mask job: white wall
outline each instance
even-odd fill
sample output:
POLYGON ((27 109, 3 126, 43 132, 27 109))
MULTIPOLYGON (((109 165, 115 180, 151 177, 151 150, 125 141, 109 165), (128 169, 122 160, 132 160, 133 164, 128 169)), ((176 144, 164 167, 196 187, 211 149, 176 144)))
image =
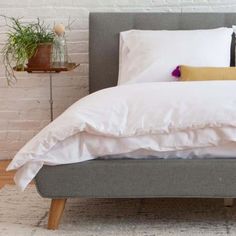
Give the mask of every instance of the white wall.
MULTIPOLYGON (((231 12, 236 11, 236 0, 0 0, 0 15, 23 17, 27 20, 31 20, 39 17, 47 23, 53 24, 53 22, 66 23, 70 16, 72 20, 77 19, 72 27, 72 31, 68 33, 69 52, 73 61, 81 63, 81 67, 72 73, 55 75, 53 79, 54 92, 54 113, 58 115, 79 98, 85 96, 88 90, 88 15, 90 11, 132 11, 147 12, 168 11, 172 12, 189 11, 231 12)), ((50 117, 49 106, 49 80, 47 74, 35 75, 37 74, 29 75, 25 73, 17 73, 18 81, 14 87, 7 87, 4 76, 4 69, 1 62, 0 67, 0 159, 11 159, 19 148, 36 133, 49 122, 50 117)), ((5 28, 0 26, 0 47, 3 45, 5 28)), ((0 25, 3 25, 4 21, 0 20, 0 25)))

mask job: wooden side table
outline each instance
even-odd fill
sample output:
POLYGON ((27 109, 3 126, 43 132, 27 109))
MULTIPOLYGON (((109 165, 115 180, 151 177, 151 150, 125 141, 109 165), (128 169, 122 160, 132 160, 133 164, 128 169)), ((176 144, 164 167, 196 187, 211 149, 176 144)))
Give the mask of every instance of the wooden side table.
MULTIPOLYGON (((25 67, 24 70, 20 70, 30 73, 47 73, 49 74, 50 84, 50 101, 49 99, 50 107, 50 118, 52 122, 54 118, 53 109, 53 96, 52 79, 53 73, 55 73, 66 72, 71 71, 78 67, 81 64, 71 63, 67 63, 62 65, 54 63, 50 68, 36 68, 38 67, 31 68, 25 67)), ((20 72, 20 71, 16 69, 16 71, 20 72)))

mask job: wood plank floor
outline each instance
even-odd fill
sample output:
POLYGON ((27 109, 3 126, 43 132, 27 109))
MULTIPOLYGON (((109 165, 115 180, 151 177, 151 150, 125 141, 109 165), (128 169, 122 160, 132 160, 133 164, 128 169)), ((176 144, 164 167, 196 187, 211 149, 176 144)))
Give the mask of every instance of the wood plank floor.
POLYGON ((8 165, 10 161, 8 160, 3 160, 5 161, 0 161, 0 190, 3 186, 4 188, 4 185, 9 184, 14 184, 13 177, 15 173, 14 171, 8 172, 5 171, 5 170, 8 165))

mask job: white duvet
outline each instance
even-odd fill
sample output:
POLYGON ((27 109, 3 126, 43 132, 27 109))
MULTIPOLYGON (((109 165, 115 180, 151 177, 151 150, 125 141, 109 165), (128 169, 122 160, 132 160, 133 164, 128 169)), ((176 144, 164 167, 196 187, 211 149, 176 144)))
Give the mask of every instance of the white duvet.
POLYGON ((180 155, 189 150, 219 150, 219 156, 227 156, 227 149, 229 156, 236 157, 236 81, 212 81, 210 82, 164 82, 128 85, 121 86, 105 89, 90 95, 78 101, 69 108, 60 116, 41 131, 18 152, 9 166, 7 170, 18 169, 15 180, 20 189, 24 189, 44 164, 51 165, 66 164, 89 160, 101 156, 126 154, 131 156, 139 151, 144 154, 150 154, 161 153, 166 154, 175 152, 180 155), (220 152, 220 147, 224 148, 226 152, 220 152))

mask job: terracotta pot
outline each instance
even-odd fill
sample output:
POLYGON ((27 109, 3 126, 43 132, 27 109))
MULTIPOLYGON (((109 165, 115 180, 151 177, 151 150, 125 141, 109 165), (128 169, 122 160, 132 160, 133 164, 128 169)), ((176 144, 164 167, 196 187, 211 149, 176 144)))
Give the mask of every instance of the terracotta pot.
POLYGON ((35 53, 33 57, 31 57, 28 61, 28 65, 27 63, 28 68, 50 68, 51 64, 52 45, 52 44, 53 43, 39 43, 35 53))

